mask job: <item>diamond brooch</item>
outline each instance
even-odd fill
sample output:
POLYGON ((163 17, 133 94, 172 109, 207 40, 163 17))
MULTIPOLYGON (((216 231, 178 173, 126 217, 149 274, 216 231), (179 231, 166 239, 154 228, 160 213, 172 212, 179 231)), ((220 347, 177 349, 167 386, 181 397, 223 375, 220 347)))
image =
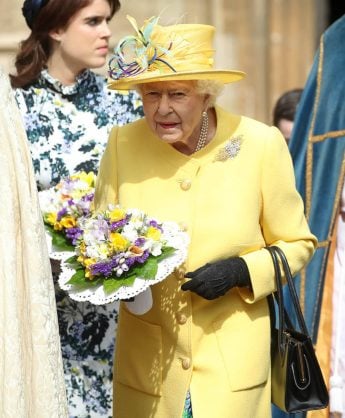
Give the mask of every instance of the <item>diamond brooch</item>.
POLYGON ((228 140, 225 146, 219 150, 217 154, 214 159, 214 161, 218 161, 223 162, 227 160, 227 159, 231 159, 235 158, 238 154, 240 150, 243 138, 243 135, 239 135, 228 140))

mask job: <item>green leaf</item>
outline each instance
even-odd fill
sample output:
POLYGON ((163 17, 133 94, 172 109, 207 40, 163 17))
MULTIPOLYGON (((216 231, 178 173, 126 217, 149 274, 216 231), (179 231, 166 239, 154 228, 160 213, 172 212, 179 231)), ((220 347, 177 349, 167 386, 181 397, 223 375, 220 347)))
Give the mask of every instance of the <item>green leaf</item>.
POLYGON ((52 234, 52 245, 58 250, 60 250, 73 251, 75 247, 74 247, 68 239, 61 233, 56 233, 52 234))
POLYGON ((135 278, 135 276, 130 276, 132 277, 122 278, 109 278, 104 280, 103 282, 103 286, 105 293, 111 293, 116 291, 122 286, 132 286, 134 282, 135 278))
POLYGON ((46 223, 45 224, 45 228, 51 236, 52 238, 52 244, 55 248, 56 250, 73 251, 75 247, 71 243, 66 237, 62 231, 57 231, 50 225, 46 223))
POLYGON ((77 285, 84 284, 86 280, 85 274, 85 270, 83 269, 78 269, 67 283, 73 285, 77 285))
POLYGON ((156 258, 154 257, 149 257, 144 264, 139 264, 137 265, 132 269, 131 274, 135 274, 135 276, 145 279, 154 279, 157 273, 158 267, 158 263, 156 258))
POLYGON ((76 272, 67 283, 80 288, 85 288, 85 289, 94 287, 98 286, 101 282, 102 279, 100 278, 95 279, 91 280, 85 277, 85 271, 82 267, 82 269, 78 269, 76 272))
POLYGON ((52 225, 51 225, 47 223, 45 223, 45 229, 51 234, 53 234, 55 231, 52 225))
POLYGON ((154 258, 149 258, 143 267, 143 272, 142 270, 140 278, 141 277, 145 279, 154 279, 157 273, 158 269, 158 261, 154 258))
POLYGON ((77 263, 80 264, 77 260, 78 256, 76 255, 74 255, 64 261, 67 263, 75 265, 73 264, 77 263))
POLYGON ((65 259, 65 263, 68 264, 69 268, 76 270, 76 271, 81 270, 85 270, 85 268, 78 260, 77 262, 78 256, 76 255, 74 255, 66 260, 65 259))
POLYGON ((175 248, 171 247, 163 247, 162 249, 162 253, 158 256, 154 258, 159 262, 166 258, 172 255, 176 250, 175 248))

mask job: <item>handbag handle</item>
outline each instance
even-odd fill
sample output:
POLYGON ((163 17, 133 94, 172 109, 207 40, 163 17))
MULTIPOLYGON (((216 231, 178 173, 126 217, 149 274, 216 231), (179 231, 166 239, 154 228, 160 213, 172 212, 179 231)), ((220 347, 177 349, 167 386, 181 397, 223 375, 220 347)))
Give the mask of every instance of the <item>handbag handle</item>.
POLYGON ((281 358, 283 358, 285 349, 285 345, 283 342, 283 328, 286 319, 284 306, 283 299, 283 295, 281 279, 281 273, 279 263, 275 251, 270 247, 266 247, 270 254, 272 258, 274 268, 276 285, 276 292, 269 296, 268 300, 269 302, 271 321, 272 327, 276 322, 276 318, 274 304, 275 299, 278 309, 278 325, 277 323, 278 331, 278 347, 279 353, 281 358))
POLYGON ((277 247, 278 246, 273 246, 274 250, 278 253, 284 270, 285 275, 289 289, 289 291, 293 304, 295 310, 297 315, 297 319, 301 330, 304 334, 309 336, 309 334, 304 318, 300 305, 297 293, 292 275, 288 262, 284 253, 281 248, 277 247))
POLYGON ((289 265, 284 252, 278 246, 271 246, 269 247, 265 247, 269 252, 272 258, 274 267, 277 291, 274 294, 275 299, 278 307, 278 338, 279 352, 283 357, 285 344, 283 342, 283 334, 285 325, 292 328, 290 319, 284 307, 284 300, 280 262, 283 269, 288 286, 289 292, 297 318, 300 329, 303 333, 309 337, 309 335, 302 312, 289 265))

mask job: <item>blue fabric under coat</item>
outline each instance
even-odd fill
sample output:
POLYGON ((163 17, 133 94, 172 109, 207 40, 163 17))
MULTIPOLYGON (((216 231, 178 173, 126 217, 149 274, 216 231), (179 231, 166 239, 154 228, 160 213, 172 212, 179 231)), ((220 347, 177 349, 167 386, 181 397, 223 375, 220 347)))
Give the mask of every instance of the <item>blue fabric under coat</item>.
MULTIPOLYGON (((304 272, 296 279, 296 283, 308 328, 314 343, 316 343, 319 325, 322 296, 328 257, 334 225, 340 201, 339 191, 344 181, 345 157, 345 15, 328 28, 323 35, 297 110, 292 137, 289 144, 295 168, 297 187, 303 198, 305 205, 307 218, 312 232, 318 237, 319 244, 314 256, 304 272)), ((273 407, 273 418, 302 417, 307 414, 287 414, 273 407)), ((294 319, 290 306, 288 310, 294 319)))

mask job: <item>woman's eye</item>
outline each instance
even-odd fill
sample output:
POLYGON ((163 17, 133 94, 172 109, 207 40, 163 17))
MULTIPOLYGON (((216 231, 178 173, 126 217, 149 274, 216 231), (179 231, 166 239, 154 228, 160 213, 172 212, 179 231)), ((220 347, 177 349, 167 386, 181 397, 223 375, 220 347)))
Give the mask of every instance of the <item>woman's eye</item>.
POLYGON ((102 19, 97 17, 93 17, 95 18, 91 18, 86 22, 91 26, 95 26, 101 23, 102 21, 102 19))
POLYGON ((149 91, 145 93, 145 96, 150 97, 158 97, 159 93, 154 91, 149 91))
POLYGON ((170 97, 175 100, 176 100, 180 101, 185 99, 187 95, 185 92, 181 91, 175 91, 177 92, 173 92, 170 97))

